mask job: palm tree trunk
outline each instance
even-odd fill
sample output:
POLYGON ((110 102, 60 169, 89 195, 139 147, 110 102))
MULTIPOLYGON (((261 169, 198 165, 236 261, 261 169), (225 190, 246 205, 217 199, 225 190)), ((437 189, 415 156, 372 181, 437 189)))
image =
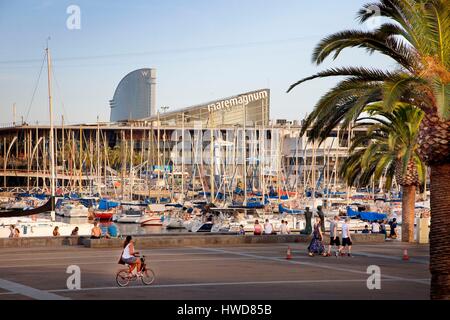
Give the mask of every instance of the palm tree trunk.
POLYGON ((432 276, 431 283, 431 299, 445 299, 450 300, 450 163, 431 165, 430 181, 431 205, 431 218, 430 241, 430 271, 432 276))
POLYGON ((414 231, 415 209, 415 199, 416 185, 407 185, 402 187, 402 194, 403 192, 402 199, 402 242, 414 242, 414 231))

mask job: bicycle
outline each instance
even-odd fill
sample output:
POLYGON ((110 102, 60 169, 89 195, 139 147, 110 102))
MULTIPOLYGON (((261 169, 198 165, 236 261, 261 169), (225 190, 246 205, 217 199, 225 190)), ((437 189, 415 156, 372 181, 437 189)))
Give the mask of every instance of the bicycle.
POLYGON ((151 285, 155 280, 155 275, 154 271, 150 268, 148 268, 145 262, 145 255, 140 258, 142 263, 141 266, 141 275, 136 274, 139 271, 133 272, 131 269, 131 265, 128 265, 128 268, 119 270, 116 275, 116 281, 119 287, 124 287, 128 285, 130 281, 136 281, 140 278, 143 284, 147 285, 151 285))

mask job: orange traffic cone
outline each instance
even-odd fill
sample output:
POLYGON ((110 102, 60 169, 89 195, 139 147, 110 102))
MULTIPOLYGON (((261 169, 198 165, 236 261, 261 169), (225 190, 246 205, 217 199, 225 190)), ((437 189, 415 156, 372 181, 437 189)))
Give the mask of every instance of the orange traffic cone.
POLYGON ((286 258, 288 260, 292 259, 292 256, 290 247, 288 246, 286 258))
POLYGON ((402 260, 407 261, 409 260, 408 252, 407 249, 404 249, 403 254, 402 260))

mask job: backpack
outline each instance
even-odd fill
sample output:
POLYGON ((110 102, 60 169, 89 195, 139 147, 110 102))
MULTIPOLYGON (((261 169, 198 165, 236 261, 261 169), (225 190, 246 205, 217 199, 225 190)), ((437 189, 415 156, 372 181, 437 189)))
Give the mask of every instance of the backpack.
POLYGON ((124 250, 123 250, 118 261, 118 264, 124 265, 127 264, 123 261, 122 257, 124 250))

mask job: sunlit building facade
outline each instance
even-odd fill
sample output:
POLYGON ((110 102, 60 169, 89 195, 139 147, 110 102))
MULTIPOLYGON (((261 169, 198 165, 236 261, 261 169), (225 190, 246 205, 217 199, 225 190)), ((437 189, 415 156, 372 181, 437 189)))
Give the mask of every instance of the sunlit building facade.
POLYGON ((254 126, 267 125, 270 117, 270 89, 261 89, 254 91, 248 92, 225 98, 169 112, 163 112, 141 120, 148 121, 156 121, 164 125, 175 125, 200 123, 204 127, 215 127, 241 125, 254 126))

